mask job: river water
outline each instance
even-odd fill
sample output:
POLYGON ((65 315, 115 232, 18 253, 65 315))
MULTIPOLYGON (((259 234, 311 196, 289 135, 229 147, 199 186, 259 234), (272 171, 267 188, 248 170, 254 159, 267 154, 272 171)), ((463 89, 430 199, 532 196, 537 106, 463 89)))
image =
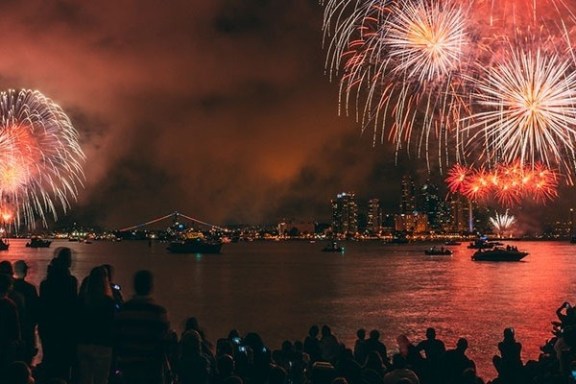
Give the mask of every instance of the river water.
POLYGON ((303 241, 267 242, 245 242, 225 245, 220 255, 185 255, 167 253, 164 243, 130 242, 95 242, 91 244, 55 240, 49 249, 30 249, 25 247, 25 240, 12 239, 9 251, 0 252, 0 258, 9 260, 26 259, 30 266, 29 280, 37 284, 45 277, 46 267, 56 247, 67 246, 74 250, 73 274, 82 280, 93 266, 109 262, 115 267, 115 281, 122 286, 125 298, 132 294, 131 277, 138 269, 151 269, 156 277, 155 298, 168 309, 173 328, 179 333, 187 316, 196 316, 211 341, 226 336, 230 329, 237 328, 242 333, 257 331, 270 348, 279 348, 282 340, 303 340, 311 324, 328 324, 340 340, 352 348, 357 328, 379 329, 390 352, 396 349, 395 337, 404 332, 414 343, 423 339, 426 327, 433 326, 448 348, 453 348, 459 336, 469 340, 468 354, 477 364, 480 376, 486 379, 496 377, 491 362, 504 328, 513 326, 518 340, 523 344, 523 360, 538 359, 539 348, 551 335, 551 321, 556 320, 555 311, 565 300, 576 304, 576 245, 563 242, 517 242, 513 244, 531 253, 521 262, 498 263, 470 261, 472 252, 465 244, 453 247, 453 256, 425 256, 423 252, 430 244, 389 245, 376 242, 346 242, 344 254, 320 252, 324 244, 303 241))

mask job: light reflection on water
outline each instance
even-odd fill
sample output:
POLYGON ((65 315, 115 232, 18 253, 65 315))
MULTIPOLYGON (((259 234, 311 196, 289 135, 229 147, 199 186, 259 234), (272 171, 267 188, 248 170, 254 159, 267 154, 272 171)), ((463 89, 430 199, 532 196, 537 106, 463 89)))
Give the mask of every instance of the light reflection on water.
POLYGON ((56 240, 49 249, 25 249, 25 240, 11 240, 10 251, 0 252, 0 258, 9 260, 26 259, 31 266, 30 280, 37 284, 44 278, 47 265, 56 247, 69 246, 75 250, 74 274, 81 280, 95 264, 111 263, 115 268, 115 280, 123 287, 125 298, 131 295, 131 277, 137 269, 151 269, 157 277, 155 295, 158 301, 167 307, 174 329, 180 332, 185 317, 196 316, 212 341, 225 336, 231 328, 237 328, 243 333, 257 330, 271 348, 278 348, 283 339, 303 339, 311 324, 329 324, 340 339, 352 348, 357 328, 380 329, 388 350, 395 350, 395 337, 404 332, 414 343, 424 338, 425 329, 432 325, 448 348, 453 348, 459 336, 469 339, 469 356, 476 361, 480 375, 488 379, 496 376, 491 361, 505 327, 514 327, 519 341, 523 343, 523 360, 537 359, 540 347, 551 335, 551 321, 555 320, 555 310, 565 300, 576 303, 573 293, 576 287, 576 245, 557 242, 520 242, 514 243, 531 254, 521 262, 504 263, 472 262, 466 244, 454 247, 454 256, 424 256, 427 244, 385 245, 377 242, 347 243, 345 254, 320 252, 324 244, 303 242, 259 242, 226 244, 221 255, 177 255, 166 253, 165 244, 157 243, 149 247, 147 242, 97 242, 87 244, 56 240))

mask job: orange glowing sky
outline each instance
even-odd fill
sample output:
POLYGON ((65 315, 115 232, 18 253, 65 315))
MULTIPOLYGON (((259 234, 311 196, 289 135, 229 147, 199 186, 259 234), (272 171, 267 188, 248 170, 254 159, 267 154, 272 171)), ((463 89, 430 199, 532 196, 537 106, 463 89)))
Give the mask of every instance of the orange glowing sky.
POLYGON ((427 177, 419 159, 402 159, 397 167, 389 144, 372 146, 372 134, 361 135, 358 125, 350 118, 338 117, 338 85, 330 82, 324 71, 325 52, 322 48, 322 7, 314 0, 275 1, 267 0, 237 1, 176 0, 165 2, 147 0, 88 2, 4 1, 0 7, 1 80, 4 88, 36 88, 62 106, 81 135, 81 142, 88 159, 85 166, 86 184, 70 215, 79 222, 115 228, 133 225, 176 210, 216 224, 273 222, 283 217, 325 220, 329 218, 329 200, 342 191, 352 191, 366 199, 379 196, 391 210, 399 205, 399 175, 409 172, 427 177))

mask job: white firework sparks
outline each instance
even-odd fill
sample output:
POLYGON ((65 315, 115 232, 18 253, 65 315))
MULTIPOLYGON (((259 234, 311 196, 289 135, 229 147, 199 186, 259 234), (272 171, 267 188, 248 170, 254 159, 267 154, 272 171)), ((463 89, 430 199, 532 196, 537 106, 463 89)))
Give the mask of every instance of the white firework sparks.
POLYGON ((508 211, 506 211, 505 214, 500 214, 496 213, 494 217, 489 218, 490 223, 493 227, 496 232, 500 235, 505 233, 509 231, 516 222, 516 218, 513 216, 508 214, 508 211))
POLYGON ((471 125, 464 129, 476 132, 471 137, 470 142, 487 142, 485 152, 490 159, 498 158, 510 163, 517 160, 522 164, 534 165, 539 162, 555 166, 565 164, 567 159, 574 159, 573 144, 576 138, 576 73, 570 60, 561 58, 554 54, 547 54, 537 50, 533 52, 529 51, 512 50, 511 58, 485 70, 477 85, 478 89, 473 95, 481 109, 469 118, 471 125))

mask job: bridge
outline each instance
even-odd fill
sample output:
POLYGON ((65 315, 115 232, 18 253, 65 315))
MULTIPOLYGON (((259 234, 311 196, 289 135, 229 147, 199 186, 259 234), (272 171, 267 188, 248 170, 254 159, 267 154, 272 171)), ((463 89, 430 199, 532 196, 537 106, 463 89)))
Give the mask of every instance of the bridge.
POLYGON ((131 231, 144 229, 151 225, 164 221, 170 220, 174 225, 180 222, 179 218, 181 217, 189 221, 203 226, 222 231, 226 231, 226 229, 217 225, 208 223, 206 222, 175 211, 171 213, 164 216, 152 219, 143 223, 128 227, 119 229, 120 232, 127 232, 131 231))

